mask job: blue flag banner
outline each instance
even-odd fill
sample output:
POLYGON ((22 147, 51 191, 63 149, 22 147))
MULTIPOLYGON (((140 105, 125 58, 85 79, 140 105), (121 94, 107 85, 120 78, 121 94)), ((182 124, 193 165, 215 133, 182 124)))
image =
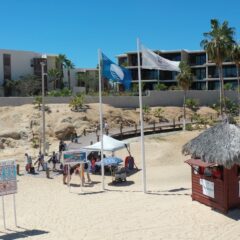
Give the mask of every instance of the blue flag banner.
POLYGON ((108 80, 112 80, 119 83, 123 84, 125 88, 125 90, 129 90, 130 88, 132 77, 131 79, 131 74, 129 70, 116 64, 113 62, 103 54, 102 55, 102 76, 108 79, 108 80))

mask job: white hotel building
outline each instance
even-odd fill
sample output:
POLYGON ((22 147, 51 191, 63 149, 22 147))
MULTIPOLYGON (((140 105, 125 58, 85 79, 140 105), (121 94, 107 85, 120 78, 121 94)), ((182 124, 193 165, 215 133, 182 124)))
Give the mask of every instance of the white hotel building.
POLYGON ((22 77, 28 75, 32 75, 41 76, 41 62, 45 62, 46 63, 45 72, 50 69, 55 68, 56 64, 56 57, 59 55, 51 55, 28 51, 10 50, 0 49, 0 96, 3 96, 4 92, 3 91, 3 85, 6 80, 18 80, 22 77))

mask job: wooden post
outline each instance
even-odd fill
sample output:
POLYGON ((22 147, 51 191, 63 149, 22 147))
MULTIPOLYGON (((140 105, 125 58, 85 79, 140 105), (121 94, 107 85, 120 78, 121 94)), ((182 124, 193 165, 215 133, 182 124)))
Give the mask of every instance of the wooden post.
POLYGON ((49 178, 50 178, 50 173, 48 165, 46 168, 46 177, 49 178))
POLYGON ((99 142, 99 135, 97 135, 97 142, 99 142))
POLYGON ((173 128, 177 127, 175 125, 175 118, 173 118, 173 128))
POLYGON ((86 129, 84 127, 83 133, 85 137, 86 135, 86 129))
POLYGON ((155 120, 153 123, 153 131, 155 134, 155 120))
POLYGON ((16 166, 17 172, 18 177, 20 174, 20 165, 18 163, 16 166))
POLYGON ((123 128, 123 124, 121 122, 120 126, 120 130, 121 138, 122 140, 123 135, 123 131, 122 133, 123 128))

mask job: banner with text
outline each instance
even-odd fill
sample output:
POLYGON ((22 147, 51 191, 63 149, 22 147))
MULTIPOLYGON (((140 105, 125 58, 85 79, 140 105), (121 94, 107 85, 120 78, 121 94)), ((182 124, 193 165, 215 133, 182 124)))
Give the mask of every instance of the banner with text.
POLYGON ((2 160, 4 161, 0 161, 0 196, 17 193, 17 183, 16 174, 17 176, 16 169, 16 161, 14 160, 2 160))
POLYGON ((83 163, 87 161, 87 155, 85 151, 78 150, 75 150, 71 151, 64 151, 63 154, 63 163, 66 164, 83 163))

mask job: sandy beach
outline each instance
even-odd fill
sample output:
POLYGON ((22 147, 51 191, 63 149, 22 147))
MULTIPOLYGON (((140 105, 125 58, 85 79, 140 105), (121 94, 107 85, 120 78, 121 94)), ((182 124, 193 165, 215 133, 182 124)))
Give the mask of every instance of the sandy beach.
MULTIPOLYGON (((147 186, 148 194, 142 193, 142 174, 141 170, 127 178, 128 182, 124 185, 111 185, 111 176, 106 176, 106 192, 101 192, 101 175, 92 175, 93 184, 82 189, 78 186, 80 181, 78 176, 73 176, 71 189, 62 184, 62 175, 56 176, 51 179, 23 175, 18 178, 18 192, 16 196, 18 228, 14 227, 14 218, 12 204, 12 195, 5 196, 6 210, 6 218, 8 230, 4 230, 2 221, 0 224, 0 239, 46 239, 50 240, 99 239, 157 239, 239 239, 240 232, 238 221, 240 217, 240 210, 230 211, 228 215, 224 215, 210 208, 191 199, 191 190, 190 167, 183 162, 187 157, 182 156, 181 147, 186 142, 199 134, 198 131, 193 132, 182 132, 166 135, 154 135, 145 137, 147 180, 147 186)), ((129 139, 132 154, 135 158, 137 166, 141 169, 140 156, 140 147, 139 138, 129 139)), ((126 150, 120 150, 116 155, 122 157, 126 156, 126 150)), ((2 220, 2 210, 0 216, 2 220)))

